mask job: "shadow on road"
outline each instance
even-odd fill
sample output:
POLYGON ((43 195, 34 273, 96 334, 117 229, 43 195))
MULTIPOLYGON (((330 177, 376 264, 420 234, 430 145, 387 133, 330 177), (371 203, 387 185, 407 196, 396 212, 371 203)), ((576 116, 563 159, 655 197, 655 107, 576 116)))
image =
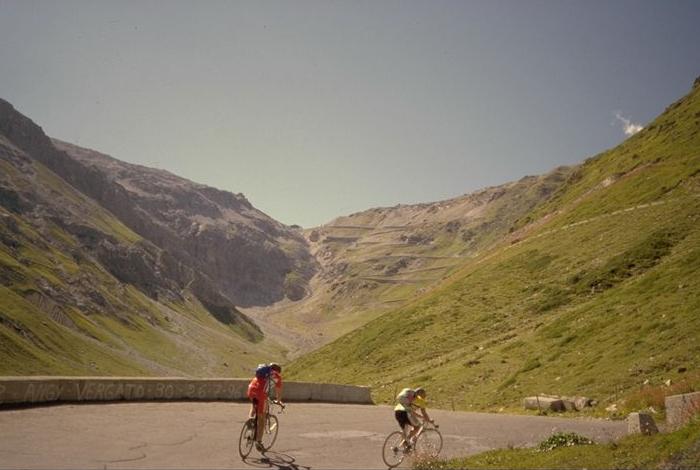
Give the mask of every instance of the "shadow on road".
POLYGON ((262 468, 272 468, 280 470, 310 470, 312 467, 297 464, 295 458, 287 454, 272 451, 268 451, 258 458, 248 458, 244 459, 245 463, 253 467, 262 468))

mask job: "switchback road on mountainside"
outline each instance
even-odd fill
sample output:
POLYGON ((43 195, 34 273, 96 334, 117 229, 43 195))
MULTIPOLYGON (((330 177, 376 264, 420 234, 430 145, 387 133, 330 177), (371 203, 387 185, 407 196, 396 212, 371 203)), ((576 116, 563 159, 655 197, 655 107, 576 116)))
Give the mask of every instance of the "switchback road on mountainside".
MULTIPOLYGON (((280 416, 280 434, 272 450, 264 458, 254 450, 244 463, 237 451, 239 433, 250 406, 243 403, 208 402, 151 402, 147 403, 123 403, 64 405, 0 410, 0 468, 55 469, 63 468, 184 469, 236 469, 275 468, 296 469, 349 468, 366 469, 383 468, 381 450, 385 436, 397 428, 391 407, 383 406, 289 403, 285 413, 280 416)), ((620 437, 626 433, 626 423, 622 421, 510 415, 429 410, 444 436, 443 457, 462 456, 502 447, 535 445, 555 431, 573 431, 603 442, 620 437)))

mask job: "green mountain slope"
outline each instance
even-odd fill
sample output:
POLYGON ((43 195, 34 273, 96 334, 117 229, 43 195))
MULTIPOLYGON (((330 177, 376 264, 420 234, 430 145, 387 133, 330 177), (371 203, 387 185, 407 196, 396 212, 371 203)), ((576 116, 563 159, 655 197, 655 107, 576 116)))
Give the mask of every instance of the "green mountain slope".
POLYGON ((549 198, 566 180, 573 169, 561 166, 545 175, 525 177, 519 180, 443 201, 372 209, 337 218, 329 223, 306 231, 310 251, 315 257, 320 268, 311 281, 309 295, 297 302, 284 301, 268 307, 246 310, 268 334, 283 343, 295 357, 317 348, 385 313, 409 303, 459 268, 466 261, 507 234, 513 223, 549 198))
POLYGON ((399 387, 421 384, 429 388, 433 403, 460 408, 494 409, 517 406, 523 396, 540 393, 589 395, 604 404, 618 401, 645 383, 657 384, 668 379, 677 381, 700 366, 700 106, 700 80, 688 95, 674 104, 646 128, 617 147, 582 163, 552 198, 512 225, 509 236, 464 266, 421 299, 385 315, 296 361, 291 368, 294 379, 334 381, 372 385, 377 400, 389 401, 399 387))

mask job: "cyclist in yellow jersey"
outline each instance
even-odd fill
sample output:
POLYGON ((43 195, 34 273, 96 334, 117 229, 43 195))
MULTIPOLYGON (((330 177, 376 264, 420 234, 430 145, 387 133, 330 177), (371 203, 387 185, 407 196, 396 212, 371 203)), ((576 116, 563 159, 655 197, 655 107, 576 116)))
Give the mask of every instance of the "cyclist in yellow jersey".
POLYGON ((429 416, 426 409, 427 405, 426 396, 426 391, 421 387, 414 389, 404 388, 397 396, 398 403, 395 408, 395 417, 403 433, 404 438, 402 445, 409 443, 406 447, 410 447, 412 440, 420 428, 420 423, 416 411, 420 410, 423 420, 433 423, 433 421, 429 416))

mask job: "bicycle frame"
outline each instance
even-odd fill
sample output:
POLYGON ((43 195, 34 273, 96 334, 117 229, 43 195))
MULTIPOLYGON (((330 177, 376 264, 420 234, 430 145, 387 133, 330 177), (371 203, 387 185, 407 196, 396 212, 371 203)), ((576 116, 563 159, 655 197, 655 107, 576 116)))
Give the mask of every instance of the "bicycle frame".
POLYGON ((423 432, 424 430, 435 429, 439 429, 439 426, 433 423, 422 420, 421 421, 418 431, 417 432, 413 438, 414 443, 423 432))
POLYGON ((418 430, 415 434, 410 440, 411 444, 415 443, 420 435, 422 434, 424 430, 433 429, 437 429, 440 427, 417 416, 415 418, 419 421, 419 425, 417 426, 418 430))

